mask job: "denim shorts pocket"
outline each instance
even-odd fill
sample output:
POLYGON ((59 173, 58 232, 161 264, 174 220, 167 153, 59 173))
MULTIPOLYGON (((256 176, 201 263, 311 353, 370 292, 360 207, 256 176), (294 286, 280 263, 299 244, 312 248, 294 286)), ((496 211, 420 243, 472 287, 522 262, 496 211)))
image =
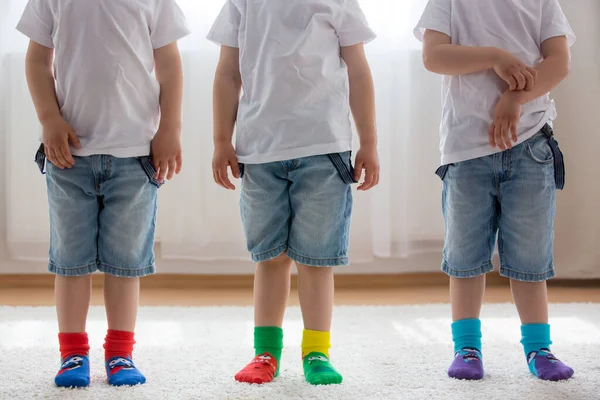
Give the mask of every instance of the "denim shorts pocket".
POLYGON ((537 164, 546 165, 553 164, 554 168, 554 173, 556 188, 560 190, 564 189, 566 172, 565 171, 564 156, 554 136, 552 128, 548 125, 547 125, 542 128, 541 133, 534 136, 524 143, 528 154, 537 164))
POLYGON ((351 160, 351 152, 345 152, 343 153, 336 153, 328 154, 331 161, 339 173, 342 179, 345 184, 349 185, 359 182, 354 179, 354 169, 351 160))
POLYGON ((435 172, 435 174, 443 181, 448 171, 449 167, 449 165, 441 165, 435 172))
POLYGON ((34 160, 38 167, 38 168, 42 174, 45 174, 45 168, 46 158, 44 146, 42 143, 36 152, 34 160))
POLYGON ((245 168, 245 164, 241 163, 238 163, 239 175, 239 176, 241 180, 244 176, 245 168))
POLYGON ((164 181, 159 181, 155 178, 156 170, 152 164, 149 156, 138 157, 138 159, 140 162, 143 169, 148 177, 149 181, 155 186, 159 189, 164 183, 164 181))

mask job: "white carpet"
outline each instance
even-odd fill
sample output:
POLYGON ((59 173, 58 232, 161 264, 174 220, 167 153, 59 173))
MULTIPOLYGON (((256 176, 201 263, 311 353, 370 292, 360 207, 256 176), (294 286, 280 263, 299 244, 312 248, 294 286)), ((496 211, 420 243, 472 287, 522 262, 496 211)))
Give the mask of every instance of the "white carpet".
POLYGON ((462 382, 447 378, 446 369, 451 359, 449 305, 385 307, 339 307, 335 309, 332 359, 346 380, 341 386, 313 387, 303 382, 299 350, 302 325, 299 310, 293 307, 287 311, 285 327, 285 346, 280 377, 273 384, 260 386, 235 383, 232 376, 252 357, 252 308, 141 308, 139 316, 135 361, 148 378, 147 385, 131 388, 113 388, 106 385, 102 359, 102 342, 106 327, 103 308, 91 309, 88 328, 92 349, 92 386, 82 390, 56 389, 51 380, 58 366, 55 312, 53 308, 0 307, 0 399, 173 399, 429 399, 564 399, 575 400, 600 399, 600 306, 589 304, 562 304, 551 306, 555 354, 576 369, 575 378, 566 383, 542 383, 529 374, 519 341, 519 324, 513 305, 485 305, 483 314, 484 356, 487 376, 482 382, 462 382))

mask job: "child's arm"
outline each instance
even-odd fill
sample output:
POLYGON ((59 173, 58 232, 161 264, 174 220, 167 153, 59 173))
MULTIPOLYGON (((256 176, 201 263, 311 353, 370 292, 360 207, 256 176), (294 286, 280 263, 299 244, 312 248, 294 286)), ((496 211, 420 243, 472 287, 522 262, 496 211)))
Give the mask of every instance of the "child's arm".
POLYGON ((493 47, 470 47, 451 44, 451 38, 443 33, 427 29, 424 34, 423 61, 426 68, 432 72, 445 75, 463 75, 493 69, 509 86, 509 90, 531 90, 535 83, 536 73, 534 69, 527 66, 507 51, 493 47))
POLYGON ((69 146, 69 142, 77 148, 82 147, 74 131, 61 115, 55 92, 55 82, 52 69, 53 49, 45 47, 31 40, 30 42, 26 58, 26 75, 30 92, 38 117, 43 129, 43 141, 46 156, 51 163, 61 169, 70 168, 75 163, 69 146))
POLYGON ((215 76, 213 95, 214 142, 213 175, 215 182, 224 188, 234 190, 235 186, 231 182, 228 176, 227 167, 230 166, 234 178, 239 178, 240 174, 236 154, 232 144, 232 138, 237 117, 237 113, 242 85, 241 75, 239 67, 239 49, 222 45, 220 57, 215 76))
POLYGON ((358 190, 368 190, 379 183, 379 162, 377 148, 377 136, 375 112, 375 99, 374 86, 370 68, 364 50, 363 43, 357 45, 341 48, 341 55, 348 69, 350 88, 350 105, 360 139, 360 149, 357 154, 356 161, 355 179, 359 181, 363 168, 365 172, 365 181, 359 186, 358 190))
POLYGON ((155 178, 162 182, 166 178, 170 180, 175 173, 179 175, 182 165, 182 153, 180 140, 182 121, 183 74, 181 59, 177 44, 176 42, 154 50, 155 70, 157 80, 160 85, 160 102, 161 118, 158 131, 152 141, 151 148, 152 161, 156 170, 155 178))
POLYGON ((489 133, 490 143, 493 147, 497 146, 503 150, 512 147, 511 138, 513 142, 517 142, 517 128, 521 113, 521 106, 548 93, 567 77, 570 69, 570 53, 566 36, 561 36, 548 39, 542 43, 541 49, 544 60, 535 67, 538 74, 537 82, 531 91, 505 92, 496 108, 494 122, 490 128, 489 133))

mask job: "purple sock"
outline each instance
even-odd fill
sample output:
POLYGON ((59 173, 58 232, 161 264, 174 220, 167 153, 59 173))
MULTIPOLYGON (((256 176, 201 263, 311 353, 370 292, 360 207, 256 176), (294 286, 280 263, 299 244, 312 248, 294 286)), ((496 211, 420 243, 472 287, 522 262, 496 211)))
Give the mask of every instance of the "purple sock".
POLYGON ((541 350, 531 352, 528 356, 528 365, 531 372, 533 374, 540 379, 550 381, 557 381, 569 379, 573 376, 574 370, 560 361, 551 353, 549 349, 539 349, 541 350))
POLYGON ((472 348, 463 348, 455 354, 455 358, 448 371, 448 376, 455 379, 476 380, 482 379, 484 375, 483 364, 481 358, 481 353, 479 350, 472 348))

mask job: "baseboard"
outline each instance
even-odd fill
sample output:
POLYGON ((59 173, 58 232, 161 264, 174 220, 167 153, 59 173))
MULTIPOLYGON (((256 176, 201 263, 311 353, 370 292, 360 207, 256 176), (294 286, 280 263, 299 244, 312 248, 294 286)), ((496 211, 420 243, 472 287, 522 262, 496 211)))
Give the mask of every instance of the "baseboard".
MULTIPOLYGON (((196 275, 156 274, 141 279, 141 288, 156 289, 209 289, 250 289, 253 284, 253 275, 196 275)), ((336 287, 347 289, 387 289, 413 287, 444 286, 448 284, 448 277, 442 273, 422 273, 420 274, 383 274, 361 275, 340 274, 336 276, 336 287)), ((52 288, 54 281, 54 276, 49 274, 33 274, 29 275, 0 275, 0 289, 7 288, 52 288)), ((557 279, 549 281, 549 286, 576 287, 600 287, 600 280, 566 280, 557 279)), ((508 280, 494 272, 487 275, 487 286, 508 286, 508 280)), ((94 273, 93 280, 93 287, 103 287, 103 275, 94 273)), ((297 286, 297 276, 292 276, 292 287, 297 286)))

